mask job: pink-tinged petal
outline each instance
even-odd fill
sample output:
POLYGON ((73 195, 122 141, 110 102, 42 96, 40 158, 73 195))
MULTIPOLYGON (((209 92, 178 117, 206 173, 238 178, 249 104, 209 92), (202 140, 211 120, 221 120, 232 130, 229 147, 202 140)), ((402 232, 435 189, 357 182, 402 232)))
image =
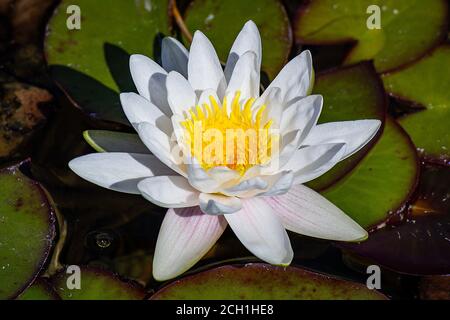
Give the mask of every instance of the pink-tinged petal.
POLYGON ((189 269, 203 257, 213 246, 222 234, 225 229, 227 224, 225 219, 221 216, 207 215, 202 212, 199 207, 190 207, 192 208, 174 209, 168 210, 164 219, 158 236, 153 263, 153 275, 156 280, 161 281, 167 280, 176 277, 189 269))
POLYGON ((293 257, 293 252, 288 235, 279 218, 269 205, 261 198, 242 199, 242 204, 243 208, 239 211, 228 215, 223 215, 236 235, 246 248, 259 258, 269 263, 277 265, 289 265, 293 257))
POLYGON ((303 143, 309 145, 328 143, 346 143, 346 150, 343 156, 343 159, 347 158, 357 152, 367 144, 377 133, 381 125, 381 120, 358 120, 356 121, 349 121, 325 123, 315 126, 311 131, 303 143))
POLYGON ((186 178, 179 176, 160 176, 156 177, 152 177, 144 179, 138 183, 138 188, 144 198, 159 206, 167 208, 180 208, 196 206, 199 204, 199 197, 200 193, 189 184, 186 178))
POLYGON ((285 194, 280 196, 268 198, 262 198, 273 210, 281 219, 286 229, 301 234, 313 237, 332 240, 343 241, 359 241, 367 238, 367 232, 341 210, 329 201, 316 192, 302 185, 295 185, 285 194))

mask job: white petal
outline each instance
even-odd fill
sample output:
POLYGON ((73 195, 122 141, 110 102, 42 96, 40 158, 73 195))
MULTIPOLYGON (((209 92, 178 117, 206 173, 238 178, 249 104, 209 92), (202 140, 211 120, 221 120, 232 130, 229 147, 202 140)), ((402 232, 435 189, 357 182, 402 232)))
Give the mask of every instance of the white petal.
POLYGON ((297 172, 303 169, 310 167, 317 167, 322 165, 327 162, 334 157, 337 152, 343 148, 344 144, 342 143, 329 143, 327 144, 313 145, 311 146, 303 147, 295 151, 292 157, 288 162, 283 168, 283 170, 291 170, 297 172))
POLYGON ((83 132, 83 136, 88 143, 98 152, 113 152, 136 153, 146 154, 150 153, 148 149, 142 142, 137 134, 132 134, 113 131, 101 130, 88 130, 83 132))
POLYGON ((207 253, 219 238, 225 229, 227 224, 224 218, 220 216, 206 215, 197 207, 177 209, 169 209, 163 221, 157 240, 153 262, 153 275, 156 280, 161 281, 167 280, 176 277, 189 269, 207 253))
POLYGON ((151 177, 143 180, 138 183, 138 188, 144 198, 159 206, 167 208, 179 208, 195 206, 199 204, 199 192, 190 186, 186 178, 179 176, 158 176, 156 177, 151 177))
POLYGON ((168 102, 173 113, 183 115, 183 112, 188 110, 190 108, 195 106, 196 102, 196 95, 189 82, 180 74, 172 70, 167 77, 167 88, 168 102))
POLYGON ((261 67, 262 51, 262 47, 260 34, 258 29, 254 22, 250 20, 251 21, 246 22, 244 26, 238 35, 234 42, 227 60, 224 74, 225 72, 226 81, 229 82, 232 76, 235 66, 241 55, 248 51, 252 51, 256 54, 257 58, 257 70, 259 71, 261 67))
POLYGON ((270 198, 263 198, 278 215, 282 219, 284 226, 289 230, 301 234, 313 237, 341 241, 357 241, 367 238, 367 232, 337 207, 319 194, 312 190, 302 185, 297 185, 292 187, 290 191, 284 195, 270 198))
POLYGON ((140 138, 150 151, 162 162, 175 171, 181 175, 185 176, 185 172, 181 168, 181 163, 175 159, 172 155, 172 144, 169 137, 164 133, 153 125, 146 122, 144 122, 138 125, 138 133, 140 138))
POLYGON ((269 182, 262 177, 258 176, 259 177, 254 177, 244 180, 233 186, 221 190, 222 193, 228 196, 250 197, 260 193, 265 190, 269 187, 269 182))
POLYGON ((246 248, 259 258, 269 263, 277 265, 289 265, 293 257, 293 253, 288 236, 280 220, 270 207, 265 202, 262 197, 242 200, 242 210, 228 215, 223 215, 236 235, 246 248))
POLYGON ((155 62, 149 58, 143 55, 135 54, 130 57, 130 69, 132 77, 139 94, 154 104, 165 114, 169 116, 172 114, 168 104, 167 99, 166 82, 167 72, 155 62))
MULTIPOLYGON (((284 103, 289 104, 291 103, 293 99, 306 96, 312 84, 313 72, 311 51, 306 50, 289 62, 279 73, 266 90, 272 87, 279 87, 282 91, 282 95, 284 103)), ((266 91, 262 94, 265 95, 266 91)))
POLYGON ((323 104, 323 97, 320 95, 312 95, 295 102, 290 105, 283 111, 280 130, 282 134, 286 134, 293 131, 300 130, 302 131, 301 139, 303 145, 303 142, 317 122, 321 113, 323 104))
POLYGON ((93 153, 73 159, 68 165, 77 175, 90 182, 105 188, 126 193, 136 194, 140 193, 137 187, 138 182, 144 179, 152 176, 167 175, 172 175, 176 174, 153 155, 122 153, 93 153))
POLYGON ((366 145, 377 133, 381 125, 381 121, 377 120, 359 120, 357 121, 348 121, 327 123, 318 125, 314 127, 306 138, 303 144, 310 145, 328 143, 346 143, 346 150, 342 159, 348 158, 366 145))
POLYGON ((230 214, 240 210, 242 206, 240 199, 235 197, 229 197, 217 194, 211 194, 201 193, 199 197, 199 205, 202 211, 207 214, 214 215, 230 214))
POLYGON ((252 106, 252 110, 255 112, 257 108, 265 104, 267 108, 263 115, 262 122, 265 123, 270 120, 274 122, 271 128, 275 128, 279 129, 280 128, 283 111, 284 106, 281 95, 281 88, 273 87, 268 90, 267 94, 263 97, 258 98, 252 106))
POLYGON ((279 174, 271 176, 271 179, 268 190, 264 192, 257 195, 258 196, 275 196, 285 194, 292 187, 294 178, 293 172, 289 171, 284 171, 279 174))
MULTIPOLYGON (((339 143, 335 144, 330 144, 329 146, 319 147, 315 146, 313 150, 307 150, 303 153, 299 153, 301 149, 295 154, 299 162, 303 161, 306 165, 302 167, 297 166, 297 170, 294 173, 294 184, 299 184, 308 182, 324 174, 336 165, 340 161, 345 152, 345 143, 339 143)), ((288 169, 284 167, 283 169, 288 169)))
POLYGON ((240 101, 245 101, 250 98, 255 98, 259 96, 259 92, 260 78, 259 70, 257 66, 257 56, 253 51, 248 51, 242 55, 237 62, 227 88, 226 93, 227 98, 230 103, 238 90, 240 93, 240 101))
POLYGON ((154 125, 167 134, 169 134, 172 129, 171 123, 169 118, 158 108, 153 104, 146 99, 139 95, 135 93, 121 93, 120 96, 121 103, 125 114, 132 125, 136 129, 139 124, 143 122, 147 122, 154 125))
POLYGON ((204 34, 197 30, 194 35, 189 54, 188 69, 188 79, 192 87, 196 92, 208 89, 212 89, 216 91, 221 99, 224 93, 226 84, 221 65, 214 48, 211 43, 204 34))
POLYGON ((187 73, 188 57, 189 54, 188 51, 177 39, 170 37, 166 37, 162 40, 161 51, 161 55, 162 65, 164 69, 168 72, 172 71, 176 71, 183 75, 186 79, 188 75, 187 73))
POLYGON ((187 170, 187 175, 189 183, 195 188, 200 191, 206 193, 214 193, 218 191, 220 186, 222 182, 216 180, 208 174, 198 162, 196 158, 192 157, 188 157, 187 170))

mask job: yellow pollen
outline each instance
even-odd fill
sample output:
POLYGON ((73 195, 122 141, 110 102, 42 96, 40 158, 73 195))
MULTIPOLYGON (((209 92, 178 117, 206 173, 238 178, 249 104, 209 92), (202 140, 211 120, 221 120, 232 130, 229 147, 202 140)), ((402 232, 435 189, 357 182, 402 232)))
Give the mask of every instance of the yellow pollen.
POLYGON ((185 132, 185 142, 189 149, 192 156, 196 158, 205 170, 220 166, 225 166, 237 171, 242 175, 250 168, 256 165, 267 163, 274 149, 273 144, 278 142, 278 136, 269 132, 274 120, 264 118, 266 106, 264 105, 252 110, 255 98, 248 98, 241 106, 240 99, 241 92, 237 91, 228 109, 226 96, 221 105, 213 96, 209 96, 209 103, 192 107, 185 114, 185 120, 180 122, 185 132))

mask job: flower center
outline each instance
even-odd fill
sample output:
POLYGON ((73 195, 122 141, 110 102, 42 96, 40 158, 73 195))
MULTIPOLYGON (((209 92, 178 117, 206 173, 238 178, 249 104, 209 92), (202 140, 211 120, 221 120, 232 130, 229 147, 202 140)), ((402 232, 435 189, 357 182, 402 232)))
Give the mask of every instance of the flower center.
POLYGON ((251 98, 240 104, 240 91, 237 91, 228 109, 226 96, 221 106, 212 95, 208 98, 210 103, 194 106, 186 112, 185 119, 181 124, 185 130, 184 136, 186 144, 190 150, 191 155, 196 158, 205 170, 220 166, 225 166, 237 171, 242 175, 250 168, 256 165, 267 163, 274 150, 274 143, 278 141, 278 135, 272 133, 270 129, 273 122, 271 119, 265 119, 265 105, 252 109, 255 99, 251 98))

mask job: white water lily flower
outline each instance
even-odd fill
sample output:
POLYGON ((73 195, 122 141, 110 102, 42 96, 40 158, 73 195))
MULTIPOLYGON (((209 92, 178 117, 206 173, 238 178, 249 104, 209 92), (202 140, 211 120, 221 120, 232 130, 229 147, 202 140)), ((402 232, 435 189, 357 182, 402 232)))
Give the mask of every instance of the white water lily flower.
MULTIPOLYGON (((310 51, 305 51, 290 61, 282 70, 266 90, 260 96, 261 39, 256 25, 250 20, 245 25, 233 44, 224 71, 212 45, 205 35, 199 31, 195 32, 189 53, 176 39, 166 37, 162 44, 162 67, 147 57, 140 55, 131 55, 130 64, 132 77, 139 93, 121 93, 121 102, 126 115, 149 152, 143 153, 144 146, 133 141, 123 152, 94 153, 74 159, 69 164, 70 168, 81 177, 100 186, 125 193, 140 194, 153 203, 168 209, 160 230, 154 255, 153 276, 160 281, 175 277, 186 271, 202 258, 215 243, 228 225, 247 249, 260 259, 275 265, 289 265, 294 255, 286 230, 314 237, 340 241, 358 241, 367 238, 367 232, 338 208, 320 195, 302 184, 320 176, 332 168, 335 164, 357 152, 375 135, 381 124, 379 120, 364 120, 317 124, 323 101, 321 95, 309 95, 314 77, 310 51), (278 150, 271 150, 265 162, 258 156, 251 163, 248 157, 238 163, 234 157, 228 162, 202 160, 195 151, 194 128, 197 122, 214 129, 224 138, 226 130, 232 128, 253 129, 263 133, 276 130, 279 134, 266 136, 264 147, 269 146, 269 140, 278 137, 278 150), (182 152, 183 161, 179 161, 173 151, 177 146, 182 152), (171 139, 174 132, 177 139, 171 139)), ((104 149, 117 150, 118 145, 127 145, 117 135, 108 140, 104 149)), ((206 147, 205 141, 200 141, 201 147, 206 147)))

